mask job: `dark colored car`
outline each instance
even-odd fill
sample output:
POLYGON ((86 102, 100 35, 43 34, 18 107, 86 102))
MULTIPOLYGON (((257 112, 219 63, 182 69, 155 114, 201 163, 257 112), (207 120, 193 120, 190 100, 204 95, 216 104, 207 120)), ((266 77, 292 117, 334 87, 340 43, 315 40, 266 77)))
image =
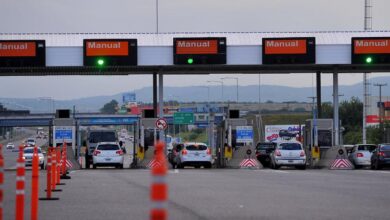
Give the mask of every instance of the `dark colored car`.
POLYGON ((270 154, 275 150, 276 144, 276 143, 269 142, 266 142, 262 143, 258 143, 256 146, 256 156, 263 166, 269 166, 270 164, 270 154))
POLYGON ((172 150, 168 150, 168 160, 171 164, 173 169, 175 169, 177 165, 176 157, 181 149, 183 148, 184 144, 180 143, 175 143, 174 145, 173 143, 173 147, 172 150))
POLYGON ((377 148, 372 152, 371 161, 371 169, 375 169, 377 170, 381 169, 386 166, 389 167, 390 167, 390 144, 379 144, 377 148))

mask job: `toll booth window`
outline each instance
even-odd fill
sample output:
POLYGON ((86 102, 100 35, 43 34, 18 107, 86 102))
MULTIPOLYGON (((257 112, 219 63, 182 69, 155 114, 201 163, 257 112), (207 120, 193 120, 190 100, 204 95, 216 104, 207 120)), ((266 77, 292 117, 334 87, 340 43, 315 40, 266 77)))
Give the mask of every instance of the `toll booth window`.
POLYGON ((281 150, 300 150, 302 149, 300 145, 301 144, 295 143, 283 143, 281 144, 280 144, 278 148, 281 150))
POLYGON ((318 130, 318 143, 320 147, 323 146, 332 146, 332 134, 330 130, 318 130))
POLYGON ((105 144, 103 145, 99 145, 97 148, 97 150, 108 150, 106 151, 111 150, 119 150, 119 146, 118 145, 110 144, 105 144))
POLYGON ((186 149, 191 151, 192 149, 193 151, 200 150, 206 150, 207 148, 207 146, 203 145, 188 145, 186 148, 186 149))
POLYGON ((256 149, 270 149, 274 148, 276 144, 274 143, 259 143, 256 147, 256 149))
POLYGON ((358 145, 358 150, 361 151, 372 151, 377 147, 374 145, 360 145, 359 147, 358 145))

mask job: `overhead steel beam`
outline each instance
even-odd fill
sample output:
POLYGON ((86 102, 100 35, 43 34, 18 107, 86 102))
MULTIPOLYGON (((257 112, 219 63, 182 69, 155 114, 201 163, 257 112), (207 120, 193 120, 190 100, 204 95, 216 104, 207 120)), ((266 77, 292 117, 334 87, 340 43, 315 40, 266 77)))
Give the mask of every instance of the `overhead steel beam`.
POLYGON ((338 72, 339 73, 351 73, 374 72, 390 72, 390 64, 315 64, 307 64, 303 65, 176 65, 154 66, 120 66, 99 68, 97 67, 70 66, 56 67, 0 67, 0 76, 30 76, 59 75, 121 75, 144 74, 151 74, 158 73, 179 75, 188 74, 235 74, 239 73, 244 74, 270 74, 302 73, 308 73, 312 74, 313 72, 330 73, 338 72))

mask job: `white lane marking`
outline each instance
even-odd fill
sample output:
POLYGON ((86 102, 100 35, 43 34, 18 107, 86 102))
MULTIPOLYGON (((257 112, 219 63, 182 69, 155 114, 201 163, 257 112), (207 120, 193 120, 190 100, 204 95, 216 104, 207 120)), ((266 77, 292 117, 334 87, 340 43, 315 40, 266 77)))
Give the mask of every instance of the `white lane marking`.
POLYGON ((179 170, 178 169, 174 169, 172 170, 168 170, 168 173, 174 173, 175 174, 179 173, 179 170))
POLYGON ((258 169, 260 170, 255 170, 253 171, 262 172, 277 173, 289 173, 291 172, 280 170, 266 169, 258 169))

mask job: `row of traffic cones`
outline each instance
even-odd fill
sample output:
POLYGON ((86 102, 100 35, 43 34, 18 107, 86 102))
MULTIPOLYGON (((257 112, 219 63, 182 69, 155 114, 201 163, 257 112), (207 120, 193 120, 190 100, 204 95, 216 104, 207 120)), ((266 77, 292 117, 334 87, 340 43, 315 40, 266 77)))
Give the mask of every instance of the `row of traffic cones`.
MULTIPOLYGON (((46 197, 42 198, 39 198, 39 200, 59 200, 59 198, 52 197, 52 191, 63 191, 60 189, 56 189, 56 185, 66 185, 60 182, 60 179, 69 179, 66 163, 66 143, 64 143, 62 153, 60 147, 54 148, 49 146, 47 157, 47 174, 46 197)), ((15 220, 24 220, 25 198, 25 171, 24 148, 22 144, 19 148, 16 169, 16 193, 15 216, 15 220)), ((33 154, 32 163, 31 200, 31 220, 38 220, 38 205, 39 185, 39 159, 37 146, 35 146, 33 154)), ((4 168, 3 147, 0 143, 0 220, 3 220, 3 200, 4 168)))

